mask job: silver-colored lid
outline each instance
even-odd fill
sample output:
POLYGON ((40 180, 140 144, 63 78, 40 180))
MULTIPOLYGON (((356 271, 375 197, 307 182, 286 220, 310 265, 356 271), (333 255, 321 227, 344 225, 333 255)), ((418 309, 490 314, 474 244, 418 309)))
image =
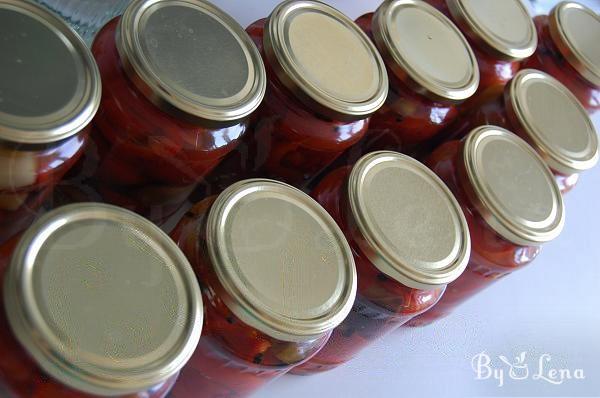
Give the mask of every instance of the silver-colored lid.
POLYGON ((426 289, 450 283, 461 275, 469 261, 471 243, 467 224, 459 204, 444 183, 428 168, 410 157, 395 152, 381 151, 367 154, 356 163, 349 177, 348 190, 349 202, 354 220, 360 233, 361 249, 381 272, 407 286, 419 289, 426 289))
POLYGON ((554 78, 547 74, 533 69, 526 69, 519 71, 510 83, 506 92, 506 102, 508 114, 520 129, 526 139, 537 151, 552 169, 567 175, 581 172, 589 169, 596 165, 599 159, 597 134, 594 125, 586 111, 570 90, 554 78))
POLYGON ((553 41, 561 53, 575 70, 585 79, 595 86, 600 86, 600 46, 598 42, 600 35, 600 16, 592 10, 576 2, 564 1, 553 8, 550 14, 549 23, 549 30, 553 41))
POLYGON ((39 144, 54 142, 76 134, 88 125, 98 109, 101 92, 101 83, 98 69, 91 53, 81 38, 62 20, 45 9, 30 2, 15 0, 0 0, 0 139, 14 143, 39 144))
POLYGON ((449 9, 456 23, 469 38, 483 48, 502 58, 510 60, 522 60, 532 55, 537 48, 538 38, 535 26, 527 8, 522 0, 446 0, 449 9))
POLYGON ((352 254, 343 234, 331 216, 314 200, 299 190, 278 181, 258 179, 241 181, 225 190, 215 201, 208 216, 207 227, 207 247, 214 269, 223 288, 222 297, 227 305, 235 315, 251 326, 273 337, 287 341, 300 341, 312 338, 337 326, 348 314, 353 304, 356 291, 356 273, 352 254))
POLYGON ((424 1, 420 0, 389 0, 383 2, 374 15, 372 27, 374 39, 380 52, 395 75, 418 92, 436 99, 458 101, 467 99, 474 94, 478 87, 480 76, 476 58, 467 40, 453 22, 439 11, 424 1))
POLYGON ((335 118, 343 119, 369 116, 382 106, 388 94, 388 80, 385 66, 375 47, 364 33, 354 22, 341 12, 319 1, 309 0, 286 0, 276 7, 270 16, 265 27, 264 38, 264 52, 280 81, 302 101, 320 113, 335 118))
POLYGON ((200 292, 194 273, 184 255, 170 238, 148 220, 124 209, 103 204, 89 203, 65 206, 43 216, 24 234, 14 252, 4 282, 4 300, 9 322, 16 337, 44 371, 66 385, 89 394, 108 396, 122 395, 147 390, 178 372, 191 356, 199 341, 203 315, 200 292))
POLYGON ((184 118, 194 120, 222 122, 238 120, 249 115, 260 105, 266 91, 266 76, 263 62, 256 47, 244 30, 233 18, 209 2, 202 0, 133 0, 121 18, 117 32, 117 47, 126 71, 134 83, 155 105, 168 112, 184 118))
POLYGON ((527 142, 505 129, 494 126, 482 126, 473 130, 465 139, 462 156, 464 163, 460 162, 459 172, 466 178, 469 184, 465 184, 465 191, 483 218, 492 229, 507 240, 520 245, 538 245, 552 240, 558 236, 563 229, 565 217, 564 207, 561 193, 553 175, 542 159, 527 142))

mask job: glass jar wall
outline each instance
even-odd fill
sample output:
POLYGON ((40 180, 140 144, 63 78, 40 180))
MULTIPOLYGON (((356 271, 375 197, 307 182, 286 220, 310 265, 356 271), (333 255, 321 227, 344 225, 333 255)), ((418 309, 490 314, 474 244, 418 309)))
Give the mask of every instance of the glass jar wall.
POLYGON ((0 293, 0 389, 11 398, 89 398, 111 396, 127 398, 165 398, 175 382, 178 372, 190 357, 199 340, 202 324, 202 303, 199 289, 190 266, 185 257, 169 237, 144 218, 122 209, 108 205, 89 203, 62 207, 43 216, 20 237, 13 238, 0 247, 0 273, 3 277, 0 293))
POLYGON ((456 280, 449 284, 444 295, 433 309, 409 322, 410 327, 428 324, 451 313, 453 309, 493 283, 531 263, 539 253, 541 245, 557 237, 560 233, 564 224, 564 209, 561 194, 552 174, 541 158, 526 142, 507 130, 494 126, 483 126, 473 130, 463 141, 449 141, 435 150, 426 163, 448 186, 460 204, 467 221, 472 239, 472 247, 470 260, 464 273, 456 280))
POLYGON ((332 369, 350 360, 371 343, 401 326, 409 320, 433 307, 443 294, 447 283, 456 279, 466 267, 470 250, 470 241, 467 225, 457 202, 441 180, 421 163, 400 153, 382 151, 369 154, 360 159, 353 168, 346 166, 329 173, 311 193, 334 218, 343 231, 352 249, 357 269, 358 283, 357 298, 348 316, 334 331, 330 339, 323 349, 307 362, 293 369, 292 373, 305 375, 332 369))
POLYGON ((201 342, 171 393, 171 398, 220 397, 245 397, 258 390, 268 382, 288 372, 293 366, 303 363, 320 350, 336 326, 347 316, 356 295, 356 273, 351 252, 340 229, 322 207, 307 195, 289 185, 271 180, 256 179, 241 181, 229 187, 217 197, 209 197, 192 208, 171 234, 191 262, 200 283, 205 305, 205 323, 201 342))

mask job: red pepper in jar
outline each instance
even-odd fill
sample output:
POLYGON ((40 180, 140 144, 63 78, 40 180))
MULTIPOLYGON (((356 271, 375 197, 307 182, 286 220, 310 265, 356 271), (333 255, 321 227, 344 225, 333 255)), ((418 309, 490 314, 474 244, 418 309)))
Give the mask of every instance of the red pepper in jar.
POLYGON ((447 135, 453 139, 459 139, 465 136, 474 128, 484 125, 495 125, 503 127, 517 134, 531 145, 545 161, 551 170, 562 193, 570 191, 577 183, 581 173, 595 166, 598 160, 598 138, 593 124, 585 110, 570 91, 556 79, 540 71, 528 69, 519 72, 506 88, 503 96, 490 101, 459 121, 448 129, 447 135))
POLYGON ((524 3, 520 0, 483 1, 461 0, 425 0, 452 20, 461 30, 471 45, 477 59, 480 75, 480 81, 478 91, 463 105, 462 110, 466 112, 478 108, 481 104, 502 94, 504 87, 520 69, 521 63, 533 54, 536 49, 538 42, 537 32, 528 10, 524 3))
POLYGON ((173 231, 172 236, 189 259, 199 279, 205 305, 205 325, 200 343, 171 393, 171 398, 220 397, 245 397, 256 391, 266 383, 288 372, 293 366, 303 363, 320 350, 329 337, 331 332, 348 314, 356 293, 356 273, 351 253, 342 233, 326 211, 307 195, 281 182, 258 179, 238 182, 216 197, 209 197, 192 208, 173 231))
POLYGON ((537 153, 523 140, 511 132, 496 126, 483 126, 474 130, 462 141, 450 141, 442 145, 431 154, 426 163, 447 185, 454 194, 461 206, 469 227, 472 243, 470 260, 464 273, 456 280, 449 284, 444 295, 433 309, 409 322, 410 326, 425 325, 449 314, 459 305, 496 281, 524 267, 534 260, 539 253, 541 245, 557 237, 561 232, 564 222, 564 208, 561 194, 552 174, 537 153))
POLYGON ((539 44, 535 53, 524 63, 524 67, 538 69, 549 74, 568 87, 590 114, 594 115, 600 113, 600 56, 597 40, 600 35, 600 16, 593 11, 578 3, 563 1, 553 8, 549 15, 540 15, 535 17, 534 21, 539 37, 539 44))
POLYGON ((184 3, 171 0, 162 0, 158 2, 140 1, 132 3, 122 17, 112 20, 97 34, 92 49, 100 70, 104 87, 100 109, 94 121, 93 143, 88 156, 99 158, 91 180, 104 200, 133 210, 160 223, 179 208, 196 186, 223 158, 235 148, 246 131, 250 115, 259 105, 265 92, 266 78, 260 55, 241 26, 225 13, 206 1, 196 0, 184 3))
POLYGON ((303 187, 335 160, 340 154, 360 140, 367 130, 369 118, 383 103, 387 94, 388 83, 384 65, 375 48, 361 30, 347 16, 320 1, 288 1, 279 4, 267 19, 261 19, 248 27, 247 31, 260 50, 266 65, 268 79, 267 94, 256 116, 253 131, 243 149, 247 155, 239 154, 232 167, 243 170, 239 175, 264 175, 303 187))
POLYGON ((44 215, 23 234, 10 240, 0 247, 0 313, 0 391, 10 398, 96 398, 107 396, 126 398, 165 398, 178 377, 178 372, 188 359, 198 342, 202 325, 202 303, 199 289, 189 264, 177 246, 157 227, 145 219, 124 209, 102 204, 92 203, 66 206, 44 215))
POLYGON ((4 242, 30 225, 38 214, 41 204, 50 197, 56 185, 79 158, 88 139, 88 124, 98 109, 101 87, 98 71, 91 54, 84 43, 61 19, 33 4, 10 1, 0 1, 0 69, 3 74, 0 80, 0 244, 4 242))
POLYGON ((372 342, 396 329, 414 317, 432 308, 443 294, 447 284, 457 278, 466 266, 471 248, 467 225, 457 202, 441 180, 421 163, 399 153, 383 151, 369 154, 360 159, 353 168, 346 166, 329 173, 316 187, 312 194, 334 218, 343 231, 352 249, 357 269, 358 284, 356 301, 349 315, 334 331, 331 338, 322 350, 307 362, 292 370, 293 374, 310 374, 334 368, 350 360, 372 342))
POLYGON ((390 83, 387 101, 372 117, 367 135, 353 150, 346 154, 347 162, 352 163, 363 154, 374 150, 389 149, 407 153, 411 153, 434 138, 438 132, 457 118, 462 102, 474 94, 479 84, 479 71, 475 55, 466 39, 448 18, 424 1, 406 0, 385 1, 374 13, 366 14, 357 19, 357 23, 372 39, 385 60, 390 83))

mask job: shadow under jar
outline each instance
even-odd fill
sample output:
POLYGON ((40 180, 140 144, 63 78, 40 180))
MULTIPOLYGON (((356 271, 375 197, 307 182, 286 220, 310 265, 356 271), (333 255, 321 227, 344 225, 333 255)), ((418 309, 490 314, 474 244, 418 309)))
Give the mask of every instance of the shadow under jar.
POLYGON ((448 16, 461 30, 471 45, 477 59, 480 75, 480 81, 478 90, 462 107, 463 112, 475 109, 481 104, 502 94, 504 87, 520 69, 521 62, 533 54, 536 49, 538 41, 536 30, 533 20, 523 0, 425 0, 448 16))
POLYGON ((591 115, 596 115, 600 113, 600 46, 597 41, 600 36, 600 16, 593 11, 580 4, 573 2, 561 2, 551 10, 550 15, 540 15, 533 18, 538 32, 539 42, 536 52, 524 63, 524 67, 538 69, 551 75, 569 88, 591 115))
POLYGON ((192 207, 171 235, 189 259, 199 279, 205 305, 205 323, 200 344, 173 389, 171 398, 222 397, 245 397, 314 355, 325 344, 331 332, 348 314, 356 294, 356 273, 351 252, 342 232, 323 208, 309 196, 286 184, 271 180, 256 179, 238 182, 216 197, 210 197, 192 207))
POLYGON ((357 24, 371 37, 384 59, 387 67, 390 84, 387 102, 373 115, 366 137, 347 154, 349 164, 353 164, 362 155, 374 150, 388 149, 407 153, 411 153, 434 138, 438 132, 458 117, 461 103, 475 93, 479 83, 479 72, 476 57, 466 39, 452 22, 435 8, 421 0, 393 0, 383 2, 378 9, 357 19, 357 24))
POLYGON ((32 225, 19 239, 15 238, 0 247, 0 274, 4 276, 0 291, 0 392, 3 398, 89 398, 109 396, 127 398, 165 398, 176 379, 178 372, 187 361, 197 345, 201 333, 203 312, 200 291, 188 261, 172 240, 151 222, 129 211, 109 205, 94 203, 68 205, 47 213, 32 225))
POLYGON ((433 309, 409 322, 408 326, 420 326, 428 324, 451 313, 453 309, 491 284, 529 264, 539 254, 541 245, 554 239, 560 234, 564 223, 564 210, 562 196, 552 174, 540 157, 525 141, 507 130, 496 126, 482 126, 472 131, 464 140, 447 142, 433 152, 426 163, 448 186, 460 203, 468 224, 472 241, 470 260, 464 273, 447 287, 445 294, 433 309))
POLYGON ((592 121, 580 103, 568 89, 554 78, 542 72, 531 69, 524 69, 518 73, 505 89, 505 94, 485 104, 449 128, 448 134, 454 139, 459 139, 469 134, 474 128, 484 125, 494 125, 506 128, 518 135, 530 144, 544 160, 553 173, 560 189, 563 194, 571 190, 578 182, 580 173, 594 167, 598 161, 598 138, 592 121))
POLYGON ((98 64, 104 87, 100 109, 94 120, 93 144, 87 156, 97 157, 97 165, 91 180, 103 200, 135 211, 159 223, 176 211, 206 174, 237 146, 247 127, 249 115, 258 107, 264 95, 266 84, 264 67, 259 53, 241 26, 221 10, 203 0, 176 1, 172 0, 137 0, 132 2, 122 17, 112 20, 97 34, 92 50, 98 64))
POLYGON ((459 205, 449 190, 439 178, 422 164, 408 156, 393 152, 382 151, 369 154, 360 159, 352 169, 348 166, 336 170, 326 176, 313 191, 313 195, 334 218, 343 231, 350 245, 356 263, 358 283, 356 300, 349 315, 334 331, 325 347, 307 362, 291 370, 295 374, 306 375, 332 369, 350 360, 369 344, 396 329, 414 317, 433 307, 442 295, 447 285, 460 275, 467 263, 470 251, 470 239, 466 222, 459 205))
POLYGON ((268 80, 267 93, 257 115, 256 123, 247 146, 247 163, 242 163, 242 169, 257 170, 263 175, 282 180, 298 187, 304 187, 347 149, 358 142, 368 129, 369 117, 384 103, 388 89, 388 82, 383 61, 370 41, 354 22, 337 10, 319 1, 292 1, 282 2, 267 19, 259 20, 246 29, 261 51, 266 65, 268 80))
POLYGON ((88 125, 98 108, 100 99, 101 85, 98 71, 91 54, 81 39, 62 21, 41 7, 22 1, 0 0, 0 104, 0 244, 7 240, 30 225, 38 214, 41 204, 50 197, 56 185, 81 155, 88 138, 88 125))

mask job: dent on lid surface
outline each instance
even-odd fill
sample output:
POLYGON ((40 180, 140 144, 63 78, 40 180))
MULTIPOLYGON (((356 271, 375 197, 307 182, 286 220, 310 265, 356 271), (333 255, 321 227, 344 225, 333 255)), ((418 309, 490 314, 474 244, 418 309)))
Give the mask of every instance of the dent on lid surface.
POLYGON ((447 2, 452 15, 462 28, 477 42, 501 56, 511 59, 521 59, 526 58, 533 54, 537 46, 537 33, 532 19, 526 7, 521 0, 448 0, 447 2))
POLYGON ((269 180, 247 180, 231 186, 218 197, 210 212, 208 222, 208 248, 215 270, 225 290, 225 300, 232 311, 245 322, 271 336, 285 340, 302 339, 320 334, 336 326, 345 318, 354 300, 356 281, 353 257, 341 231, 333 220, 320 205, 307 195, 285 184, 269 180))
POLYGON ((459 205, 443 182, 421 163, 399 153, 383 151, 369 154, 360 159, 353 168, 348 186, 351 209, 360 231, 368 245, 364 250, 382 272, 408 286, 421 288, 445 284, 455 280, 462 272, 469 258, 470 242, 467 225, 459 205))
POLYGON ((542 160, 526 142, 507 130, 493 126, 482 126, 469 134, 464 144, 463 157, 465 164, 465 170, 473 191, 468 189, 467 192, 485 220, 497 233, 513 243, 525 245, 537 245, 551 240, 558 236, 564 224, 564 211, 562 197, 553 176, 542 160))
POLYGON ((382 105, 387 94, 388 84, 385 67, 376 50, 367 37, 350 19, 332 7, 317 1, 285 1, 273 11, 267 23, 264 36, 266 54, 282 82, 288 86, 300 99, 315 102, 319 111, 326 114, 354 115, 358 116, 371 114, 382 105))
POLYGON ((189 263, 171 240, 148 221, 132 213, 107 205, 89 204, 69 206, 50 213, 32 227, 23 239, 13 258, 5 292, 8 315, 15 334, 44 370, 65 384, 92 394, 113 395, 141 391, 161 382, 179 370, 191 355, 198 341, 202 320, 202 305, 198 287, 189 263))
POLYGON ((530 142, 538 151, 552 169, 565 174, 577 173, 593 167, 598 162, 598 139, 593 123, 585 110, 569 90, 554 78, 542 72, 530 69, 521 71, 517 74, 511 83, 509 90, 508 108, 509 112, 513 112, 530 142))
POLYGON ((20 1, 0 0, 0 70, 2 74, 0 81, 0 138, 14 143, 45 143, 57 141, 75 134, 85 127, 94 115, 99 105, 101 85, 97 68, 91 54, 79 36, 62 21, 49 12, 34 4, 20 1))
POLYGON ((408 77, 418 91, 444 99, 461 100, 468 98, 476 91, 479 83, 479 70, 475 56, 465 38, 454 24, 440 12, 422 0, 395 0, 384 2, 376 12, 373 24, 374 39, 392 70, 402 79, 408 77))
POLYGON ((261 103, 266 86, 264 66, 257 50, 241 26, 225 13, 211 4, 201 0, 174 1, 170 0, 137 0, 130 5, 121 19, 117 44, 121 58, 125 60, 126 68, 137 85, 153 102, 167 111, 180 112, 190 117, 216 121, 226 121, 239 119, 251 113, 261 103))
POLYGON ((552 10, 549 23, 551 36, 562 54, 575 69, 587 80, 596 86, 600 86, 600 46, 598 42, 600 35, 600 16, 590 9, 580 4, 573 2, 561 2, 552 10))

